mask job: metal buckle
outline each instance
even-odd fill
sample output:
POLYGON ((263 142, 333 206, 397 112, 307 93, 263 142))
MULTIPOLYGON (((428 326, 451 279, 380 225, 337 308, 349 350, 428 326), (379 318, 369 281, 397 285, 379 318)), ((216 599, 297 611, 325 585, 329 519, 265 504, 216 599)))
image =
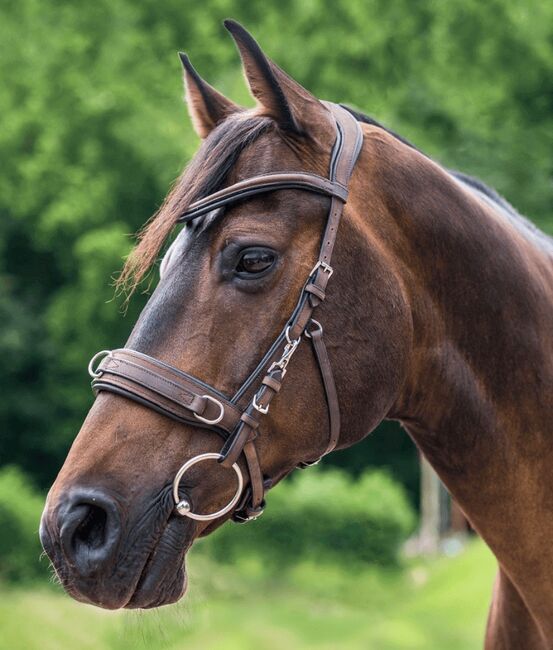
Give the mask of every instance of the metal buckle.
POLYGON ((262 405, 257 402, 257 394, 255 394, 252 400, 252 406, 260 413, 264 415, 268 413, 269 409, 269 405, 265 406, 262 405))
POLYGON ((322 268, 324 272, 328 273, 330 278, 334 272, 333 268, 330 265, 323 261, 319 260, 315 265, 312 270, 310 274, 309 273, 310 277, 320 268, 322 268))
POLYGON ((112 356, 112 350, 102 350, 94 355, 91 359, 88 365, 88 372, 90 376, 94 379, 101 377, 104 371, 99 371, 98 369, 94 370, 94 365, 97 361, 99 359, 104 356, 112 356))
POLYGON ((175 502, 175 509, 178 514, 199 521, 207 521, 218 518, 228 513, 237 503, 241 495, 243 487, 243 475, 237 463, 232 464, 232 468, 237 475, 238 485, 235 495, 227 505, 221 509, 211 514, 198 514, 191 512, 191 504, 186 498, 181 499, 178 492, 181 479, 185 472, 194 465, 204 460, 215 460, 219 461, 223 459, 223 454, 210 452, 198 455, 187 461, 179 470, 175 476, 173 483, 173 498, 175 502))
POLYGON ((208 395, 202 395, 202 397, 211 402, 219 406, 220 410, 219 416, 213 420, 210 420, 201 416, 194 412, 193 413, 194 417, 199 420, 205 423, 210 425, 214 425, 218 423, 223 419, 224 415, 224 407, 222 403, 216 399, 208 395))

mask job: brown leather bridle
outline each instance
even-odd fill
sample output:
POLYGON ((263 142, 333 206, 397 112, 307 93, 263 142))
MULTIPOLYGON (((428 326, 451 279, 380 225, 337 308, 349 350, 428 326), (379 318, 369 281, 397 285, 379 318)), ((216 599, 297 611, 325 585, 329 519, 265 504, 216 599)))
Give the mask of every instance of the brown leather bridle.
POLYGON ((194 202, 177 222, 188 222, 216 209, 259 194, 282 189, 301 189, 331 197, 331 204, 318 258, 304 285, 296 306, 286 325, 258 365, 230 400, 213 387, 186 373, 154 358, 130 349, 103 351, 94 356, 89 365, 94 392, 109 391, 131 399, 177 421, 214 430, 226 440, 219 454, 202 454, 191 459, 181 467, 174 480, 173 491, 177 513, 196 519, 206 520, 218 518, 234 509, 233 520, 243 522, 257 518, 264 510, 264 493, 272 483, 263 477, 255 444, 261 416, 267 413, 273 398, 279 392, 290 360, 304 336, 311 340, 320 371, 328 407, 330 435, 326 448, 315 460, 302 463, 302 467, 314 464, 336 447, 340 430, 340 416, 338 399, 330 363, 323 339, 323 329, 320 323, 312 318, 313 312, 325 298, 326 287, 333 272, 330 262, 344 205, 348 196, 348 184, 362 145, 362 131, 356 119, 345 109, 335 104, 325 102, 336 123, 336 137, 331 156, 329 178, 306 172, 271 173, 253 177, 232 185, 194 202), (229 504, 215 513, 203 515, 192 513, 189 500, 179 495, 180 478, 194 463, 214 458, 226 467, 232 467, 238 475, 238 490, 229 504), (264 372, 258 389, 244 410, 239 405, 239 401, 264 372), (243 491, 243 479, 237 461, 243 453, 249 475, 249 487, 243 491), (101 356, 105 356, 96 370, 94 365, 101 356))

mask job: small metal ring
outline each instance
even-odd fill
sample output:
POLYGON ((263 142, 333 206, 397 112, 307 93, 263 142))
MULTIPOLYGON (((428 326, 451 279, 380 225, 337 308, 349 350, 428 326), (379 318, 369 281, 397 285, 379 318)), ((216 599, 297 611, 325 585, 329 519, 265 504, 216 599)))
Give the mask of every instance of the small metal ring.
MULTIPOLYGON (((314 324, 316 326, 316 330, 313 331, 318 331, 323 332, 323 328, 320 322, 314 319, 310 319, 308 325, 314 324)), ((304 330, 304 334, 307 338, 311 339, 312 338, 312 334, 307 328, 304 330)))
POLYGON ((210 420, 201 416, 194 412, 193 413, 194 417, 199 420, 207 424, 214 425, 219 423, 223 419, 225 411, 222 403, 218 400, 208 395, 202 395, 202 397, 211 402, 219 406, 220 412, 217 418, 210 420))
POLYGON ((103 371, 94 370, 94 365, 97 361, 99 359, 103 356, 111 356, 112 352, 111 350, 102 350, 94 355, 90 361, 88 365, 88 373, 93 379, 98 378, 103 374, 103 371))
POLYGON ((291 339, 289 335, 290 330, 291 326, 287 326, 286 330, 285 331, 285 337, 289 345, 299 344, 301 337, 301 336, 296 339, 291 339))
POLYGON ((173 500, 174 498, 177 513, 195 520, 202 521, 206 521, 218 518, 226 514, 237 504, 243 489, 243 475, 237 463, 233 463, 232 468, 235 472, 237 476, 238 485, 236 493, 229 503, 221 509, 211 514, 198 514, 190 512, 190 504, 187 499, 181 499, 178 492, 181 479, 185 472, 194 465, 204 460, 215 460, 219 461, 223 459, 222 454, 210 452, 198 455, 187 461, 179 470, 175 476, 173 483, 173 500))

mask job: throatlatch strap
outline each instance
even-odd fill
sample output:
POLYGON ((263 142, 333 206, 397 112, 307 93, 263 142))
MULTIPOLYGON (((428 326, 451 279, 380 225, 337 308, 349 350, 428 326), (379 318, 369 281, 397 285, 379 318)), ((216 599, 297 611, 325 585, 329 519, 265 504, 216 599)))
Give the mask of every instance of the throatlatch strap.
POLYGON ((323 328, 320 326, 309 333, 313 345, 313 349, 318 363, 327 402, 329 418, 329 438, 327 446, 321 457, 329 453, 335 448, 339 438, 340 428, 340 412, 338 398, 331 365, 323 338, 323 328))

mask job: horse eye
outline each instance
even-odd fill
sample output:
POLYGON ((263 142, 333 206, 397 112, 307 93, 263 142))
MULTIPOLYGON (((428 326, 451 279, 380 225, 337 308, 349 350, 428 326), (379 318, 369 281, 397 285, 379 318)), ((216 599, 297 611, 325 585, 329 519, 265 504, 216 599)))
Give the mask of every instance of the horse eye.
POLYGON ((262 273, 271 268, 274 263, 276 257, 274 252, 267 249, 257 248, 243 251, 236 267, 236 271, 240 274, 257 275, 262 273))

